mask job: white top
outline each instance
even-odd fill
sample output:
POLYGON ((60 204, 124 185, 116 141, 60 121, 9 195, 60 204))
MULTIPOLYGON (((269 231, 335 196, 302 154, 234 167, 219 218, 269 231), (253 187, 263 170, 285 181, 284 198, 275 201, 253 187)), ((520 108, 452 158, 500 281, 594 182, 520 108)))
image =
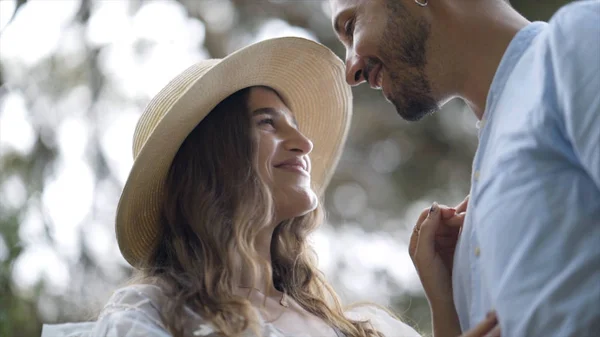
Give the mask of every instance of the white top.
MULTIPOLYGON (((41 337, 169 337, 170 334, 163 324, 160 318, 159 309, 164 300, 164 295, 159 287, 151 285, 132 285, 117 290, 109 300, 96 322, 72 323, 44 325, 41 337)), ((370 319, 373 326, 387 336, 400 337, 421 337, 414 329, 404 323, 393 318, 383 310, 368 306, 362 306, 346 312, 346 317, 354 319, 370 319)), ((185 312, 190 316, 186 328, 190 336, 211 336, 215 331, 210 324, 202 320, 200 316, 186 307, 185 312)), ((262 337, 312 337, 307 334, 289 334, 270 323, 262 321, 262 337)), ((245 336, 254 336, 253 332, 249 331, 245 336)))

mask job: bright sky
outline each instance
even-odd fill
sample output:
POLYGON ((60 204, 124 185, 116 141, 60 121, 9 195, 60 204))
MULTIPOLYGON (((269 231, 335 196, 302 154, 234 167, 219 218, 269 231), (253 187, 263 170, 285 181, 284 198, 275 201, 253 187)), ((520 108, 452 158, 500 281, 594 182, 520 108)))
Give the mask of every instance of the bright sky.
MULTIPOLYGON (((0 61, 6 71, 8 94, 0 96, 0 155, 12 150, 24 155, 31 151, 35 138, 35 130, 44 124, 57 127, 57 141, 60 151, 53 175, 48 176, 40 204, 26 200, 25 183, 15 176, 0 184, 0 200, 17 209, 28 201, 28 209, 19 233, 27 248, 16 263, 13 274, 15 283, 25 294, 41 278, 48 280, 58 295, 69 286, 69 263, 78 259, 81 239, 87 243, 99 264, 108 267, 126 263, 119 254, 114 235, 113 220, 120 191, 107 182, 96 182, 87 152, 94 125, 100 134, 100 145, 110 167, 122 187, 132 164, 131 146, 134 127, 143 105, 173 77, 193 63, 207 57, 206 51, 198 48, 204 41, 205 27, 202 22, 188 17, 183 7, 173 0, 147 1, 138 12, 129 15, 127 1, 96 1, 87 28, 71 22, 79 6, 78 0, 30 0, 23 6, 10 25, 6 24, 15 7, 15 0, 1 0, 0 5, 0 61), (100 66, 109 79, 95 106, 90 111, 91 91, 85 84, 76 87, 60 101, 52 105, 45 115, 35 115, 29 111, 22 93, 12 87, 10 82, 25 81, 28 71, 50 55, 58 55, 75 65, 83 60, 85 44, 103 47, 100 57, 100 66), (44 239, 44 216, 48 221, 56 246, 44 239), (136 50, 141 46, 146 49, 144 54, 136 50)), ((391 219, 399 230, 394 233, 384 232, 364 233, 357 224, 350 223, 337 231, 326 225, 312 237, 323 269, 327 275, 338 260, 346 261, 347 268, 340 276, 348 299, 369 299, 387 305, 387 293, 373 276, 372 270, 388 270, 400 286, 411 291, 420 291, 421 287, 407 252, 406 244, 409 235, 404 228, 402 219, 391 219)), ((341 186, 336 192, 332 206, 351 212, 362 212, 368 203, 365 192, 357 183, 341 186)), ((314 34, 299 27, 292 27, 282 20, 274 19, 265 22, 256 35, 247 37, 244 44, 278 36, 292 35, 315 39, 314 34)), ((377 146, 372 158, 376 171, 390 172, 402 159, 396 144, 383 142, 377 146)), ((207 9, 215 13, 212 17, 231 18, 234 7, 225 0, 207 9)), ((406 217, 412 220, 425 205, 416 204, 406 217)), ((6 246, 0 235, 0 260, 6 255, 6 246)), ((218 20, 219 25, 230 25, 227 20, 218 20)))

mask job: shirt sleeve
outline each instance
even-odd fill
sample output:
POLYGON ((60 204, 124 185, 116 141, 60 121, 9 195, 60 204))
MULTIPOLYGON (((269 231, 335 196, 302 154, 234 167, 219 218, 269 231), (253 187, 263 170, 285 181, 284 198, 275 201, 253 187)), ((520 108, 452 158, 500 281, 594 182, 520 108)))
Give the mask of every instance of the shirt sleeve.
MULTIPOLYGON (((162 292, 158 287, 149 285, 136 285, 123 288, 116 292, 111 298, 100 315, 96 324, 88 337, 172 337, 170 333, 163 323, 161 316, 160 309, 165 303, 165 298, 162 292)), ((197 315, 193 313, 186 308, 184 314, 189 316, 184 325, 186 335, 210 337, 218 335, 212 325, 203 320, 197 315)))
POLYGON ((600 189, 600 1, 583 1, 567 6, 557 14, 550 23, 549 45, 554 76, 558 112, 564 121, 566 137, 572 145, 582 167, 600 189))
POLYGON ((41 337, 88 337, 91 331, 95 327, 95 322, 77 322, 75 323, 49 324, 43 324, 42 329, 41 337))
POLYGON ((137 309, 116 311, 104 316, 101 320, 98 321, 95 327, 91 332, 90 337, 110 337, 114 336, 125 337, 140 337, 144 336, 151 337, 171 337, 171 334, 162 326, 155 323, 143 310, 137 309))
POLYGON ((422 337, 414 329, 405 323, 391 316, 385 311, 374 306, 365 305, 363 306, 355 307, 345 313, 349 319, 358 320, 369 320, 373 327, 386 336, 403 337, 422 337))
POLYGON ((107 337, 111 336, 128 337, 146 336, 151 337, 169 337, 170 334, 161 321, 159 309, 157 309, 159 298, 153 295, 153 291, 147 286, 130 286, 118 290, 111 298, 106 305, 100 315, 93 330, 92 330, 89 337, 107 337))
MULTIPOLYGON (((160 314, 156 307, 159 300, 157 291, 151 288, 152 286, 137 285, 118 289, 111 297, 95 322, 85 322, 54 324, 44 324, 41 337, 157 337, 170 337, 171 335, 161 322, 160 314)), ((205 336, 201 334, 197 336, 205 336)))

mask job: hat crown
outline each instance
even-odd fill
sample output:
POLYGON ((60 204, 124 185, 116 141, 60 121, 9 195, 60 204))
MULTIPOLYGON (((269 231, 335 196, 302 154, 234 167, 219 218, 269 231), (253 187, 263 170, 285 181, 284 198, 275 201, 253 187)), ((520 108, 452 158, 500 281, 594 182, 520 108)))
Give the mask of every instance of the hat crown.
POLYGON ((134 133, 133 142, 133 158, 135 160, 146 142, 158 124, 166 114, 187 90, 191 86, 205 74, 215 65, 222 60, 218 59, 210 59, 208 60, 203 60, 189 67, 174 78, 149 102, 137 123, 134 133))

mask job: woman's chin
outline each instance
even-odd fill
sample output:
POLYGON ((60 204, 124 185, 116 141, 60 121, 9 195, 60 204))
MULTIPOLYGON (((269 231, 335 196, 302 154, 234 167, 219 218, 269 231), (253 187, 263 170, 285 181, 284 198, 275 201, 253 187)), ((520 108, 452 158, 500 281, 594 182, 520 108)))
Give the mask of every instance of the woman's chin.
POLYGON ((303 188, 301 189, 295 189, 292 193, 287 193, 283 196, 276 197, 275 200, 276 213, 281 215, 278 217, 283 220, 287 220, 305 215, 313 211, 317 208, 319 200, 313 190, 308 188, 303 188))

